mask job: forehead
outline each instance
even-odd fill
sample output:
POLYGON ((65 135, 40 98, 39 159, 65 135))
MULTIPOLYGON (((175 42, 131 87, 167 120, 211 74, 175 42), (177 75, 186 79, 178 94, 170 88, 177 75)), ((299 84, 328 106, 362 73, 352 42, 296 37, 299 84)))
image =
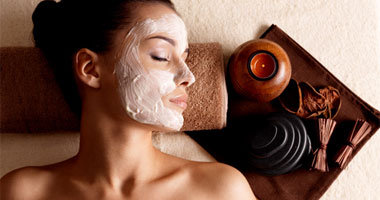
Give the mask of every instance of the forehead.
POLYGON ((172 36, 177 37, 173 39, 187 39, 187 34, 186 27, 183 21, 177 14, 177 13, 170 8, 164 5, 158 4, 148 4, 148 5, 138 8, 138 12, 135 27, 133 27, 131 31, 138 32, 146 36, 155 33, 166 33, 172 36))
POLYGON ((122 41, 116 45, 120 47, 118 48, 118 52, 122 51, 131 41, 142 40, 155 35, 172 36, 172 40, 173 39, 181 43, 181 48, 185 48, 187 41, 187 34, 186 27, 182 19, 178 16, 176 12, 170 8, 164 5, 160 4, 144 4, 136 7, 135 18, 133 25, 129 28, 125 28, 124 30, 118 32, 115 37, 116 41, 122 41))
POLYGON ((126 37, 127 34, 133 30, 136 26, 149 19, 152 20, 156 20, 161 18, 166 15, 175 15, 182 21, 174 10, 167 6, 159 3, 136 3, 135 6, 136 7, 133 13, 133 21, 130 22, 129 26, 127 26, 120 30, 115 34, 116 41, 119 41, 126 37))

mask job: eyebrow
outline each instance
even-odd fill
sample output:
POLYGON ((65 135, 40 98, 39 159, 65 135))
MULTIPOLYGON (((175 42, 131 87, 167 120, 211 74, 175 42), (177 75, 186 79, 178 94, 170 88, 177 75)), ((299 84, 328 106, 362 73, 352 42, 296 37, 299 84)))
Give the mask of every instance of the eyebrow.
MULTIPOLYGON (((166 41, 172 45, 172 46, 176 46, 176 42, 174 40, 164 36, 154 36, 147 39, 161 39, 166 41)), ((189 53, 189 48, 186 48, 184 52, 187 53, 189 53)))
POLYGON ((166 41, 171 44, 171 45, 176 46, 176 42, 173 40, 169 38, 162 36, 154 36, 147 39, 161 39, 166 41))

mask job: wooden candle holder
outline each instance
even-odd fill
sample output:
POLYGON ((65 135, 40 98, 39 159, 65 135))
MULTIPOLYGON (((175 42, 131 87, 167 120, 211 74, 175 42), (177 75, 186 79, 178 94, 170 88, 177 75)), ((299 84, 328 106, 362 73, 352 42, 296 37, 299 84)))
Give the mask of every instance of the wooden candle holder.
POLYGON ((291 76, 291 66, 290 61, 285 51, 277 44, 271 41, 264 39, 257 40, 252 40, 245 43, 238 47, 231 56, 229 63, 229 71, 232 84, 236 92, 252 100, 263 102, 268 102, 279 96, 284 90, 288 84, 291 76))

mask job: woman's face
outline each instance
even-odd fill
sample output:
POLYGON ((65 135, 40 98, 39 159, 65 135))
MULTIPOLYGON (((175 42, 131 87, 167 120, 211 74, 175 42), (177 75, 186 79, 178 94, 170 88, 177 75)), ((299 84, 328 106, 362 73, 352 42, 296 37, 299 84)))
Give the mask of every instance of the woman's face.
POLYGON ((186 107, 187 96, 185 88, 193 83, 195 79, 185 62, 188 52, 187 31, 182 19, 173 11, 165 6, 157 4, 151 5, 144 5, 139 8, 137 23, 128 32, 123 38, 123 42, 120 48, 120 55, 114 70, 118 83, 118 92, 123 106, 128 116, 137 121, 143 123, 168 128, 174 130, 179 130, 183 124, 183 118, 182 113, 186 107))

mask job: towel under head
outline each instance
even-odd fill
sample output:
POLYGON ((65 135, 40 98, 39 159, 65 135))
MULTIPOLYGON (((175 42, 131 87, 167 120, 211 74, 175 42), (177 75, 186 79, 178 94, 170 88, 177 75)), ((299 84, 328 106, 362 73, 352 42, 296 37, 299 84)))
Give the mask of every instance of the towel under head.
MULTIPOLYGON (((79 131, 79 120, 71 110, 65 101, 56 81, 53 73, 39 49, 32 47, 2 47, 0 50, 0 99, 0 133, 27 133, 61 131, 79 131)), ((190 44, 190 54, 187 60, 188 66, 195 76, 197 81, 191 86, 188 89, 189 96, 188 107, 183 114, 185 119, 182 131, 218 129, 225 127, 226 123, 227 101, 227 95, 221 46, 217 43, 205 43, 203 44, 190 44)))

